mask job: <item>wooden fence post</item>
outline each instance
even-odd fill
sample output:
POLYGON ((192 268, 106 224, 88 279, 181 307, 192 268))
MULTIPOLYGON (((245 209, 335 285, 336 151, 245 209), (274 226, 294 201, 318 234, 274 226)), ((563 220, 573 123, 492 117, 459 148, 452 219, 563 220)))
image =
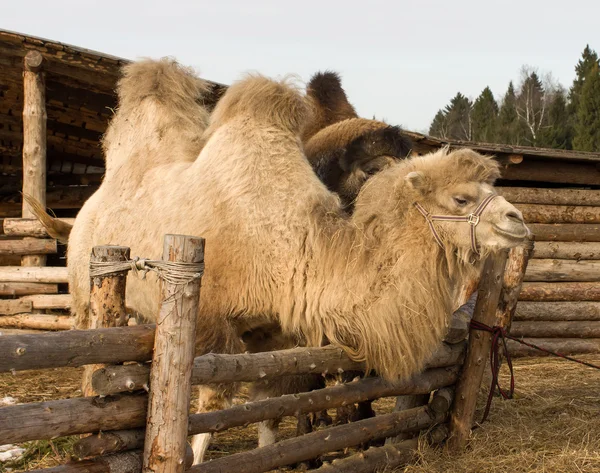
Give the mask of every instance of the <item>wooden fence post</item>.
MULTIPOLYGON (((469 340, 468 351, 461 375, 457 384, 454 406, 450 419, 450 436, 448 444, 451 449, 456 450, 464 448, 470 434, 475 412, 476 401, 490 349, 492 334, 488 332, 476 330, 471 330, 469 340)), ((478 293, 473 320, 491 326, 495 323, 496 312, 501 291, 507 255, 507 251, 501 251, 489 257, 485 264, 478 293)))
MULTIPOLYGON (((46 122, 45 89, 44 76, 42 71, 43 57, 38 51, 29 51, 24 59, 23 86, 24 84, 23 97, 23 193, 28 194, 38 200, 42 206, 46 206, 46 122)), ((42 255, 26 255, 21 258, 22 266, 45 266, 46 257, 42 255)), ((27 203, 23 199, 22 212, 22 218, 31 218, 35 217, 27 203)))
MULTIPOLYGON (((90 278, 91 285, 89 315, 89 323, 87 328, 92 329, 115 327, 119 327, 127 325, 125 294, 126 290, 126 279, 128 271, 123 271, 102 276, 90 278)), ((91 257, 91 262, 118 262, 130 260, 130 249, 122 246, 97 246, 92 248, 91 257)), ((87 365, 84 369, 82 380, 82 390, 83 396, 91 396, 95 395, 91 382, 93 372, 105 366, 103 365, 87 365)))
MULTIPOLYGON (((183 285, 176 285, 167 281, 162 281, 162 302, 157 321, 156 334, 152 368, 150 376, 150 392, 143 462, 143 473, 183 473, 185 466, 184 461, 187 442, 188 420, 191 392, 191 373, 195 351, 196 331, 201 279, 196 277, 183 285)), ((163 260, 168 261, 200 264, 204 259, 204 238, 179 235, 166 235, 164 241, 163 260)))

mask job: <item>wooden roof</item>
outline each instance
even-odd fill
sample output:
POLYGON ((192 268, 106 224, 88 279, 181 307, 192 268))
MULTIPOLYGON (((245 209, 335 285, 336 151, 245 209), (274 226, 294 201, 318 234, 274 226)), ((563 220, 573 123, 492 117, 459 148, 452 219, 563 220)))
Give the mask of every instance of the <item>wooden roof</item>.
MULTIPOLYGON (((12 213, 17 213, 19 209, 22 168, 22 82, 23 58, 29 50, 37 50, 43 54, 46 86, 47 128, 48 206, 56 208, 78 208, 81 199, 85 200, 101 180, 104 170, 100 140, 116 105, 115 87, 122 68, 129 60, 57 42, 7 31, 0 30, 0 175, 13 177, 0 183, 0 214, 10 207, 12 213), (63 187, 84 184, 93 188, 72 189, 63 187)), ((417 133, 407 133, 413 138, 416 152, 425 152, 446 145, 454 147, 470 147, 482 152, 496 154, 501 161, 512 164, 516 155, 525 158, 525 166, 513 167, 518 173, 508 179, 519 179, 533 167, 538 170, 554 161, 562 161, 561 165, 546 169, 540 179, 549 182, 570 182, 578 184, 600 184, 600 153, 592 153, 441 140, 417 133), (569 162, 568 172, 578 167, 576 178, 562 172, 569 162)), ((213 97, 207 101, 211 106, 226 87, 214 82, 213 97)))

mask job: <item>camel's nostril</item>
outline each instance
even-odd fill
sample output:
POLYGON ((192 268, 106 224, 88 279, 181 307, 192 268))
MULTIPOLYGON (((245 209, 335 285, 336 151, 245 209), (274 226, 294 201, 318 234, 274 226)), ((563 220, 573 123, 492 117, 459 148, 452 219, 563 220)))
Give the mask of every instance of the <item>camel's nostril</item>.
POLYGON ((506 213, 506 217, 507 219, 516 221, 522 224, 523 220, 522 214, 519 211, 515 210, 511 210, 506 213))

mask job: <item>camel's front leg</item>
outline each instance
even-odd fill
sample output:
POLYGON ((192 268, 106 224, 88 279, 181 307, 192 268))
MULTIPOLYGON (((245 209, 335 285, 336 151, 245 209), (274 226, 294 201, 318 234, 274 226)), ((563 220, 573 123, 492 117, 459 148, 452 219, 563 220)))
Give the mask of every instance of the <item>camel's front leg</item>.
MULTIPOLYGON (((231 406, 233 394, 233 386, 228 386, 221 385, 217 386, 200 386, 196 387, 198 394, 198 404, 197 413, 200 413, 225 409, 231 406)), ((194 434, 192 441, 192 448, 194 456, 194 465, 202 463, 212 437, 211 433, 194 434)))

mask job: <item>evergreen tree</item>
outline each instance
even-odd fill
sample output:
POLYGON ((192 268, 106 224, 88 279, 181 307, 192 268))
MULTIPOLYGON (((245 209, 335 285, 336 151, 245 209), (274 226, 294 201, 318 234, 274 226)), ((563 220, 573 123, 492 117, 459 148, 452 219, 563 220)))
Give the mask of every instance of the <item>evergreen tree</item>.
POLYGON ((577 118, 573 143, 574 149, 585 151, 600 151, 600 67, 596 63, 585 78, 579 99, 579 103, 577 111, 577 118))
POLYGON ((438 111, 433 120, 429 130, 429 135, 440 138, 444 139, 448 139, 447 132, 447 128, 446 117, 442 110, 438 110, 438 111))
POLYGON ((572 131, 570 124, 570 118, 567 109, 567 103, 565 89, 559 88, 553 96, 548 111, 546 123, 541 129, 536 140, 536 146, 560 149, 571 149, 572 131))
POLYGON ((516 101, 516 110, 521 127, 525 131, 524 140, 524 144, 531 145, 537 145, 539 131, 546 123, 549 102, 547 93, 538 75, 535 71, 531 71, 525 66, 522 71, 522 83, 516 101))
POLYGON ((575 67, 576 75, 569 93, 569 113, 574 116, 576 116, 579 104, 579 100, 581 95, 585 79, 589 74, 595 65, 600 65, 598 54, 587 45, 586 45, 581 58, 575 67))
POLYGON ((452 97, 450 104, 444 109, 444 113, 446 120, 448 138, 457 140, 468 141, 472 141, 472 125, 471 121, 472 103, 468 98, 459 92, 453 99, 452 97))
POLYGON ((517 99, 515 90, 512 80, 509 84, 508 89, 502 101, 498 118, 497 129, 497 141, 502 144, 517 145, 522 144, 521 128, 519 125, 519 121, 516 108, 516 103, 517 99))
POLYGON ((472 110, 472 140, 479 142, 485 142, 494 143, 497 135, 498 110, 498 106, 489 87, 486 87, 475 101, 472 110))

